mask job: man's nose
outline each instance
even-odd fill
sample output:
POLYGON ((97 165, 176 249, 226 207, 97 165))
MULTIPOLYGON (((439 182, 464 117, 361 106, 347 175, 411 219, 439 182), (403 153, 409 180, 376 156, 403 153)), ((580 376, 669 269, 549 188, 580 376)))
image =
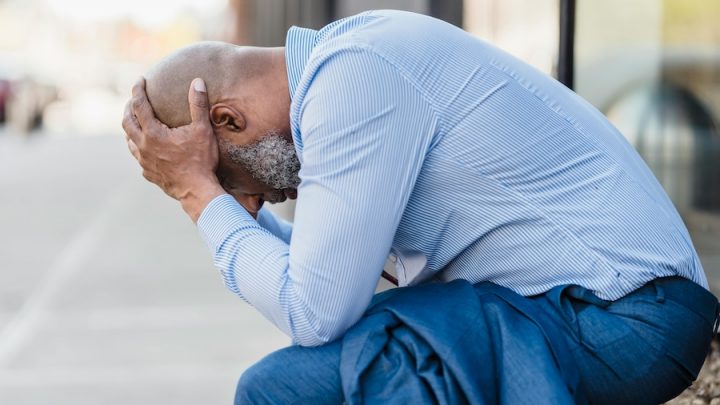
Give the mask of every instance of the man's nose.
POLYGON ((288 198, 283 190, 272 190, 274 191, 267 192, 262 195, 263 198, 273 204, 283 202, 288 198))

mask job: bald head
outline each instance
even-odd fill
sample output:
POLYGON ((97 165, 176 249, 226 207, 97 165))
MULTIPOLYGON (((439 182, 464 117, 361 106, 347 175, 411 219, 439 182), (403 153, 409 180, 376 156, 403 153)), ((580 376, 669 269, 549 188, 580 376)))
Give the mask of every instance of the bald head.
POLYGON ((188 100, 188 91, 193 78, 202 78, 206 83, 210 105, 226 97, 235 88, 237 83, 247 78, 253 74, 254 66, 252 53, 240 47, 231 44, 220 42, 201 42, 177 50, 160 61, 146 74, 146 93, 158 119, 171 128, 191 123, 188 100))
POLYGON ((218 172, 225 186, 243 195, 263 195, 267 201, 280 201, 282 196, 292 195, 299 184, 298 174, 300 166, 291 138, 289 124, 290 101, 284 53, 284 48, 268 48, 242 47, 220 42, 201 42, 180 49, 159 61, 145 76, 146 82, 145 92, 158 120, 172 128, 192 123, 188 98, 189 89, 194 78, 202 78, 206 85, 211 118, 220 153, 218 172))

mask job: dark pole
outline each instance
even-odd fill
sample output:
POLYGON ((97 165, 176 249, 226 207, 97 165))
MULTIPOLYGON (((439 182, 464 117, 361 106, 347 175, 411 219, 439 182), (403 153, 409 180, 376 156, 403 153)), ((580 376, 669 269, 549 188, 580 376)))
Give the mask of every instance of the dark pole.
POLYGON ((560 17, 559 46, 557 72, 558 80, 572 90, 574 86, 574 68, 575 26, 575 16, 576 0, 560 0, 560 17))
POLYGON ((328 22, 329 23, 336 20, 339 17, 336 15, 337 9, 336 4, 336 0, 326 0, 325 2, 326 6, 325 7, 325 11, 327 16, 328 22))
POLYGON ((462 27, 463 21, 463 0, 430 0, 429 4, 430 6, 430 15, 443 20, 459 27, 462 27))

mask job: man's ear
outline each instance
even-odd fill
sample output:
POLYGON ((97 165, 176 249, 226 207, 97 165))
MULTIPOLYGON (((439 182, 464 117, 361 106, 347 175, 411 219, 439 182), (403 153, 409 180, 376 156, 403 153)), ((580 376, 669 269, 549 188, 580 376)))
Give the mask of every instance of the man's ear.
POLYGON ((217 129, 222 128, 235 132, 242 132, 246 127, 246 121, 244 115, 238 111, 235 107, 224 103, 219 103, 213 105, 210 109, 210 116, 213 127, 217 129))

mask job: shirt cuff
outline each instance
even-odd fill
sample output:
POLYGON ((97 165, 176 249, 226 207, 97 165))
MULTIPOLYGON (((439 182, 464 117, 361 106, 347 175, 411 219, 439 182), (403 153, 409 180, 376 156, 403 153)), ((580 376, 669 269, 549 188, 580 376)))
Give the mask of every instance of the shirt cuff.
POLYGON ((252 216, 229 194, 223 194, 214 198, 205 208, 198 219, 197 224, 201 236, 209 248, 216 253, 228 236, 240 229, 249 225, 258 225, 252 216))

